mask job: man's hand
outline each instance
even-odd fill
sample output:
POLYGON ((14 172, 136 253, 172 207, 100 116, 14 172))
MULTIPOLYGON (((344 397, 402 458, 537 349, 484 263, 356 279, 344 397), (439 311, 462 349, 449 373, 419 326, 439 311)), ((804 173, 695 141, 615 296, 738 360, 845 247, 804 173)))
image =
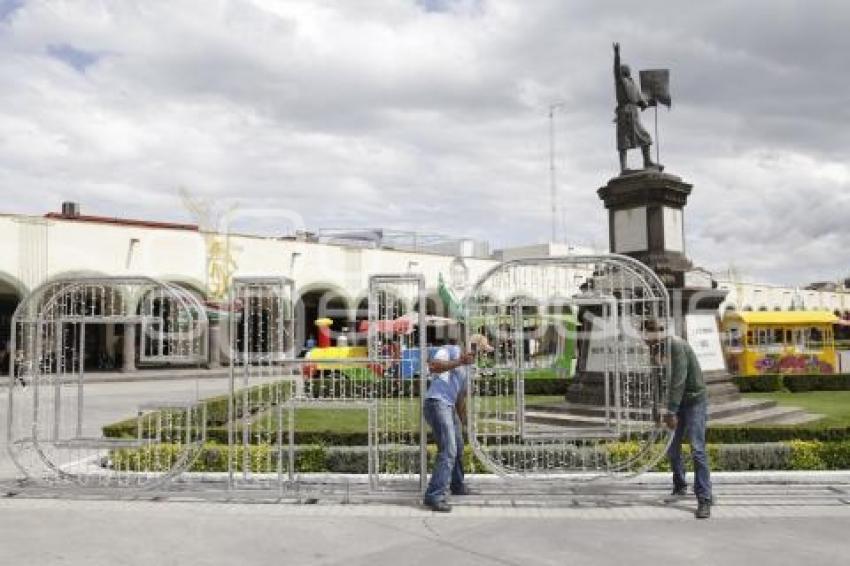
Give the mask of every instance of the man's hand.
POLYGON ((475 354, 472 352, 466 352, 460 356, 460 361, 462 365, 472 365, 475 361, 475 354))
POLYGON ((664 415, 663 420, 668 429, 673 430, 677 427, 678 422, 677 417, 674 413, 668 413, 664 415))

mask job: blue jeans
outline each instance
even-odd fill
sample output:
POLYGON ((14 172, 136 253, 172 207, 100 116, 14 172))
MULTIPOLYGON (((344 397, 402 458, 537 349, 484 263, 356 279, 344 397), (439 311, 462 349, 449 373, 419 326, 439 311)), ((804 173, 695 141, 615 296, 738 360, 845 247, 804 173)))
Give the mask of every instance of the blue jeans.
POLYGON ((454 406, 437 399, 426 399, 424 403, 424 417, 432 432, 438 447, 438 452, 431 478, 424 496, 424 502, 428 505, 445 499, 447 490, 458 491, 462 489, 464 484, 463 459, 464 442, 462 435, 462 426, 454 406))
POLYGON ((687 432, 691 448, 695 475, 694 484, 694 492, 699 501, 710 501, 712 497, 712 491, 708 458, 705 446, 705 436, 707 416, 707 404, 706 399, 690 405, 682 405, 677 412, 677 426, 670 446, 667 453, 671 464, 674 487, 679 488, 686 488, 687 486, 684 464, 682 460, 681 445, 684 437, 687 432))

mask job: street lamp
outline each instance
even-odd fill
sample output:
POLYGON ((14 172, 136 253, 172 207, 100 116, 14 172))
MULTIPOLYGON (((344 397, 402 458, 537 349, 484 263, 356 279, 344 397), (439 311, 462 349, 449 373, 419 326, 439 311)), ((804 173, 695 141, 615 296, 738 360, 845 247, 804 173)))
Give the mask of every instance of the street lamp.
POLYGON ((552 103, 548 106, 549 126, 550 172, 551 227, 551 238, 550 242, 556 242, 557 203, 556 205, 557 193, 555 155, 555 110, 566 105, 566 101, 557 101, 552 103))

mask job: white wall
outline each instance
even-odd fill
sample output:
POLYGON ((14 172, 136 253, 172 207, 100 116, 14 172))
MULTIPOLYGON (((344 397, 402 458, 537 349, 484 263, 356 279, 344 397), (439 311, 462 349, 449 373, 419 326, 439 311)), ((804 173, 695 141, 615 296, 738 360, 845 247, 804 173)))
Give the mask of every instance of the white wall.
MULTIPOLYGON (((8 279, 29 290, 45 279, 73 273, 86 272, 109 275, 146 275, 190 284, 205 289, 207 281, 207 237, 197 231, 96 223, 14 215, 0 215, 0 278, 8 279), (137 240, 131 264, 126 264, 131 240, 137 240)), ((295 279, 297 291, 319 288, 335 288, 347 296, 354 308, 358 299, 368 294, 368 277, 373 274, 414 272, 424 274, 428 290, 435 291, 440 273, 448 282, 453 256, 349 247, 283 239, 240 235, 232 235, 229 241, 236 275, 285 275, 295 279), (294 272, 289 271, 293 253, 299 254, 294 272)), ((718 280, 720 288, 730 291, 721 308, 721 314, 729 304, 740 310, 744 306, 788 309, 793 300, 802 300, 806 309, 850 310, 850 293, 843 291, 811 291, 785 287, 727 280, 718 280)), ((587 249, 555 244, 542 244, 505 250, 504 259, 591 252, 587 249)), ((466 258, 470 285, 499 262, 490 259, 466 258)))
MULTIPOLYGON (((23 284, 30 290, 46 279, 76 273, 111 275, 143 275, 186 283, 205 289, 207 281, 207 244, 210 236, 191 230, 167 229, 55 219, 47 220, 46 254, 43 258, 21 252, 19 243, 29 220, 44 221, 39 218, 6 215, 0 217, 0 273, 17 279, 23 274, 41 273, 39 277, 23 284), (128 266, 128 252, 134 239, 133 253, 128 266)), ((447 281, 454 256, 375 249, 366 249, 274 238, 234 235, 228 237, 234 275, 281 275, 295 278, 297 291, 321 288, 338 288, 355 304, 357 298, 367 295, 369 275, 383 273, 423 273, 429 290, 436 289, 440 273, 447 281), (291 272, 293 253, 299 254, 291 272)), ((470 284, 498 262, 487 259, 465 258, 470 284)), ((216 236, 223 242, 225 236, 216 236)))

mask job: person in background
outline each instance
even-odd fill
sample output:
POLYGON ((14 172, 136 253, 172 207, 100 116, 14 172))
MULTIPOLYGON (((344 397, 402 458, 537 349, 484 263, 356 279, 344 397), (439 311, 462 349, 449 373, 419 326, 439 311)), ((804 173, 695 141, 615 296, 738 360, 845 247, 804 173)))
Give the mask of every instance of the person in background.
MULTIPOLYGON (((699 519, 709 518, 713 499, 708 457, 705 446, 705 437, 707 417, 707 393, 701 369, 697 358, 691 346, 682 338, 671 335, 668 355, 670 359, 669 396, 667 411, 663 419, 668 428, 675 431, 667 454, 670 461, 673 474, 673 490, 671 495, 675 497, 683 497, 687 495, 687 485, 684 465, 681 452, 682 441, 687 433, 690 442, 695 474, 694 483, 694 491, 698 504, 695 516, 699 519)), ((664 326, 655 320, 648 320, 644 327, 645 339, 651 350, 657 351, 665 336, 664 326)))

